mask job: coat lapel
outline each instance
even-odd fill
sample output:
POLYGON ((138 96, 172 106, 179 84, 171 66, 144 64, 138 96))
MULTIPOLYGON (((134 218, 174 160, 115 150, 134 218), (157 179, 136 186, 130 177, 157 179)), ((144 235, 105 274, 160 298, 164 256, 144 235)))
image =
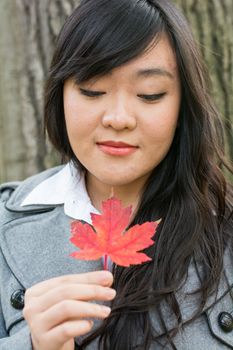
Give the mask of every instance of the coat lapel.
POLYGON ((58 206, 52 211, 50 207, 46 213, 44 208, 34 208, 33 212, 29 210, 19 217, 6 221, 3 227, 3 233, 0 237, 2 250, 8 264, 12 271, 23 286, 27 288, 40 281, 61 275, 81 273, 103 269, 101 260, 95 261, 83 261, 75 259, 69 256, 73 252, 77 249, 68 239, 71 237, 70 228, 71 219, 64 215, 63 206, 58 206))

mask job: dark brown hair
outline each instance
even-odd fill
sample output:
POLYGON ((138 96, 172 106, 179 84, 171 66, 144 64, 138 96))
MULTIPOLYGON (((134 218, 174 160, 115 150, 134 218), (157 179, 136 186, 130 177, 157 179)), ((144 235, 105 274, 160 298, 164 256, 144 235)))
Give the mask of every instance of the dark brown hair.
POLYGON ((64 158, 79 163, 69 143, 65 123, 63 105, 63 84, 66 79, 74 77, 78 83, 105 74, 142 53, 158 40, 162 33, 166 33, 175 52, 182 86, 182 100, 179 117, 179 125, 169 152, 163 160, 154 170, 145 188, 137 214, 132 224, 163 218, 155 238, 155 244, 144 251, 152 258, 152 262, 127 268, 114 266, 114 287, 118 293, 112 304, 112 313, 97 331, 92 334, 77 348, 83 349, 99 335, 99 348, 115 350, 129 350, 134 348, 149 349, 150 343, 159 341, 156 328, 152 324, 148 310, 152 308, 157 310, 157 315, 164 333, 172 347, 176 348, 172 339, 183 322, 182 315, 176 293, 185 281, 191 263, 201 268, 200 281, 201 301, 196 310, 196 315, 200 314, 207 299, 216 289, 222 272, 224 250, 227 244, 232 247, 232 195, 221 170, 224 165, 223 130, 219 115, 208 93, 209 79, 188 25, 183 16, 169 0, 83 0, 67 20, 58 38, 46 89, 45 100, 45 126, 51 141, 64 158), (172 333, 167 331, 167 323, 162 311, 162 304, 169 308, 178 323, 172 333), (140 345, 134 342, 140 339, 140 345))

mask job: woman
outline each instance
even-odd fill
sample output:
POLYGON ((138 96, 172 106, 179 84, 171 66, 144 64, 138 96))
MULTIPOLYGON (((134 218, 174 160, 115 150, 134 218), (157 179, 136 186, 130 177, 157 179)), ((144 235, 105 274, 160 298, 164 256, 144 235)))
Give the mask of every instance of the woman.
POLYGON ((66 22, 58 38, 45 95, 45 126, 51 141, 68 165, 45 171, 19 184, 3 184, 1 188, 1 287, 0 349, 23 350, 126 349, 171 349, 188 350, 233 348, 232 195, 220 168, 226 165, 223 157, 222 130, 219 116, 208 94, 208 79, 190 30, 184 18, 171 2, 154 0, 83 0, 66 22), (90 222, 90 212, 100 212, 102 201, 109 197, 112 186, 116 197, 120 198, 124 206, 133 205, 134 213, 131 225, 163 218, 153 239, 156 243, 144 252, 152 258, 151 262, 125 268, 112 264, 111 272, 103 271, 102 261, 80 261, 70 258, 69 254, 74 250, 69 241, 71 220, 76 219, 90 222))

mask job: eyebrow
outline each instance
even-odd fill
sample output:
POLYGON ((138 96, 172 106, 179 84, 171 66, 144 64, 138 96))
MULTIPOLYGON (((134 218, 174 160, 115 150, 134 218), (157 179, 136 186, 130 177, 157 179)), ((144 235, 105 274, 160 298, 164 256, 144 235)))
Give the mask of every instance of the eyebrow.
POLYGON ((170 72, 167 70, 163 68, 149 68, 145 69, 141 69, 136 72, 136 77, 143 77, 160 76, 164 76, 168 77, 172 79, 174 79, 174 75, 170 72))

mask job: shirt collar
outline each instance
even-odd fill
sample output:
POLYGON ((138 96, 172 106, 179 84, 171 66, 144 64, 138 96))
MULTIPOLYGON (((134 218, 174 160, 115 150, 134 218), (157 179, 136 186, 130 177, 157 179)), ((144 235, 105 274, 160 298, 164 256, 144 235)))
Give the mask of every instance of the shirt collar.
POLYGON ((86 189, 85 180, 85 172, 77 169, 70 161, 64 168, 54 175, 45 180, 35 187, 26 197, 21 204, 21 206, 34 205, 64 205, 64 211, 66 215, 72 218, 82 220, 91 223, 90 213, 99 213, 92 204, 86 189))

